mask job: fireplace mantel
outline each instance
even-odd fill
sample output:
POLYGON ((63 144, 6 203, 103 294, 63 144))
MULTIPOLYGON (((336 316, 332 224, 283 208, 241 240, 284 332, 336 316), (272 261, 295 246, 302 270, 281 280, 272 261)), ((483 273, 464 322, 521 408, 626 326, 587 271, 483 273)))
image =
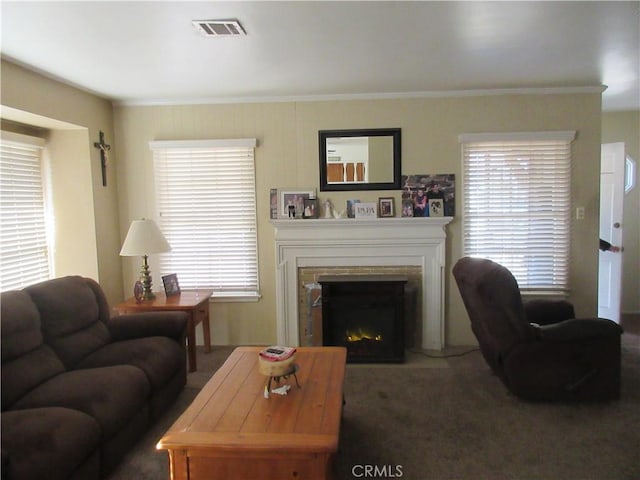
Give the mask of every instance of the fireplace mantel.
POLYGON ((334 219, 271 220, 275 228, 276 268, 277 339, 279 344, 297 346, 299 342, 298 321, 297 275, 299 267, 419 266, 422 270, 422 348, 440 350, 444 347, 444 275, 446 239, 445 226, 452 221, 452 217, 423 218, 334 219))

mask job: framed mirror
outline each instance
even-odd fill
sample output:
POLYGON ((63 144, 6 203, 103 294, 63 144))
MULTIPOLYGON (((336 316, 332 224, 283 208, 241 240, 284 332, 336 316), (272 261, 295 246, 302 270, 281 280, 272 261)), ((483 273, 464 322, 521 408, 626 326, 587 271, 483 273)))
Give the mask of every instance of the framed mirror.
POLYGON ((320 191, 384 190, 401 190, 401 128, 387 129, 319 130, 319 149, 320 191))

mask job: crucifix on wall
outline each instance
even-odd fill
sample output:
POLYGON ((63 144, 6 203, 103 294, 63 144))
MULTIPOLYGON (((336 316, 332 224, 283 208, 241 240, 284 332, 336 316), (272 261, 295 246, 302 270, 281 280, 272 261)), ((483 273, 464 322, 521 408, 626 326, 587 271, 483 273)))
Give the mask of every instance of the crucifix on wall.
POLYGON ((107 164, 107 154, 106 152, 110 150, 111 146, 105 143, 104 138, 104 134, 101 130, 99 133, 99 142, 94 142, 94 147, 100 150, 101 165, 102 179, 102 185, 107 186, 106 168, 107 164))

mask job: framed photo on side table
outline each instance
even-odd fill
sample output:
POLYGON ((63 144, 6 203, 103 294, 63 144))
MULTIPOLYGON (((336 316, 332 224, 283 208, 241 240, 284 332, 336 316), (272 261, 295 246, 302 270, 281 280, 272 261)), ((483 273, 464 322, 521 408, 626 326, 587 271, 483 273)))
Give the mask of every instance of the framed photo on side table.
POLYGON ((175 274, 171 274, 163 276, 162 279, 164 285, 165 293, 167 297, 178 295, 181 293, 177 277, 177 274, 173 273, 175 274))
POLYGON ((395 217, 395 203, 393 197, 381 197, 378 201, 378 211, 380 217, 395 217))

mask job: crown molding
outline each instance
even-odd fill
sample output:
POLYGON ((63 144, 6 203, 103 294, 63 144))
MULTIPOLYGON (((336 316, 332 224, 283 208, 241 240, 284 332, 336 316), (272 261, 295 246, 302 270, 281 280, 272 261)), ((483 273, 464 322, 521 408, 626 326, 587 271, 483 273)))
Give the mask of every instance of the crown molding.
POLYGON ((246 97, 213 97, 166 99, 149 99, 113 100, 113 106, 163 106, 209 104, 279 103, 298 102, 342 101, 361 100, 413 99, 418 98, 444 98, 516 95, 549 95, 572 94, 602 94, 606 89, 606 85, 594 85, 592 86, 560 87, 534 87, 460 90, 446 91, 430 91, 375 93, 335 94, 319 95, 298 95, 246 97))

